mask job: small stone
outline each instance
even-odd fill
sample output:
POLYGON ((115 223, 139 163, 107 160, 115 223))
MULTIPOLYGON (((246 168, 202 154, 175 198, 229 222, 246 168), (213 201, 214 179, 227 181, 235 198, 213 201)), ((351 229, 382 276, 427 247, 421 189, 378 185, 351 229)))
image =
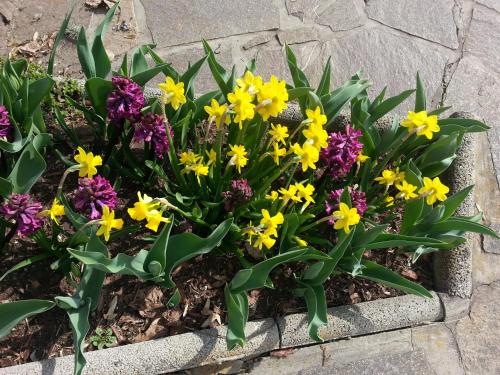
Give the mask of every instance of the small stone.
POLYGON ((366 11, 369 18, 373 19, 395 29, 433 41, 454 49, 458 48, 458 41, 456 31, 457 27, 453 18, 453 8, 455 5, 455 0, 443 0, 439 1, 431 0, 400 0, 396 1, 386 0, 371 0, 367 2, 366 11))

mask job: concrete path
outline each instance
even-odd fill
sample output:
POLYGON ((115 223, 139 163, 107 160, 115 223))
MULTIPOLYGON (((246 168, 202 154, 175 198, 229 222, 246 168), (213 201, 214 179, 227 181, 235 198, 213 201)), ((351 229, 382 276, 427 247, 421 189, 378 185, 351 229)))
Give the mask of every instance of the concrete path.
MULTIPOLYGON (((161 56, 182 70, 202 56, 201 37, 209 40, 221 64, 227 66, 236 64, 241 70, 245 61, 256 57, 259 72, 266 77, 273 74, 290 79, 283 52, 284 42, 290 44, 313 84, 317 83, 327 57, 332 56, 332 81, 339 85, 361 67, 374 83, 374 94, 387 85, 389 95, 414 87, 415 73, 420 70, 432 106, 451 105, 457 110, 474 112, 493 128, 486 134, 481 134, 475 194, 478 210, 484 211, 486 223, 500 231, 500 0, 212 0, 121 0, 121 8, 107 37, 106 44, 116 66, 122 55, 140 43, 155 43, 161 56)), ((499 325, 500 277, 500 243, 489 238, 477 238, 474 257, 474 289, 470 313, 465 319, 449 324, 437 324, 313 346, 294 351, 283 360, 272 356, 245 363, 238 361, 222 366, 190 370, 191 374, 250 372, 256 374, 456 374, 484 375, 500 373, 499 325)), ((13 46, 29 41, 35 30, 42 36, 56 31, 65 9, 66 0, 1 0, 0 5, 0 51, 5 55, 13 46)), ((79 74, 74 45, 69 41, 65 41, 55 68, 60 73, 79 74)), ((80 2, 72 22, 72 31, 83 25, 91 32, 103 17, 103 11, 87 10, 80 2)), ((195 83, 201 92, 214 86, 206 66, 195 83)))

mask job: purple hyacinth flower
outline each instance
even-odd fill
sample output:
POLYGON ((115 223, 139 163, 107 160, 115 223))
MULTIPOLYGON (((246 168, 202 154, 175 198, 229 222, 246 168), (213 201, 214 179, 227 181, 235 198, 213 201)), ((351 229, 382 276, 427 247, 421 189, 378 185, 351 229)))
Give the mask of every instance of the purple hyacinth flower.
POLYGON ((0 106, 0 137, 4 137, 8 139, 11 135, 12 131, 12 125, 9 118, 9 114, 5 106, 1 105, 0 106))
POLYGON ((224 206, 226 211, 232 211, 237 206, 243 204, 247 202, 251 199, 253 195, 253 191, 246 179, 239 179, 237 180, 232 180, 230 186, 230 191, 227 191, 220 193, 224 200, 224 206))
POLYGON ((0 208, 0 212, 6 219, 15 221, 17 225, 17 233, 22 236, 25 236, 33 233, 42 227, 44 222, 44 218, 39 216, 43 208, 41 203, 34 201, 29 194, 11 194, 0 208))
MULTIPOLYGON (((169 142, 166 131, 166 125, 162 116, 152 113, 148 113, 135 123, 134 141, 137 142, 143 141, 152 143, 156 154, 158 158, 162 159, 169 149, 169 142)), ((172 139, 174 135, 171 126, 167 125, 172 139)))
POLYGON ((99 219, 102 214, 102 207, 106 205, 111 211, 117 206, 117 194, 107 179, 97 175, 92 178, 80 178, 78 182, 79 186, 75 193, 73 201, 76 210, 90 216, 91 220, 99 219))
POLYGON ((349 124, 345 128, 344 132, 333 132, 329 135, 327 148, 323 149, 321 153, 321 159, 326 165, 328 170, 334 179, 338 179, 346 176, 349 172, 355 162, 356 158, 363 148, 363 144, 358 139, 362 134, 361 130, 355 130, 349 124))
MULTIPOLYGON (((366 196, 365 192, 358 191, 349 186, 348 189, 351 199, 352 207, 357 208, 358 214, 362 217, 366 211, 368 207, 367 208, 366 196)), ((326 201, 325 202, 325 210, 327 215, 331 215, 333 212, 339 208, 340 199, 342 192, 343 194, 344 189, 338 189, 330 192, 326 201)), ((331 218, 328 223, 333 224, 334 221, 331 218)))
POLYGON ((109 95, 107 101, 108 116, 113 122, 118 123, 124 120, 134 121, 140 117, 141 111, 145 104, 145 98, 140 86, 128 78, 116 76, 112 78, 113 89, 109 95))

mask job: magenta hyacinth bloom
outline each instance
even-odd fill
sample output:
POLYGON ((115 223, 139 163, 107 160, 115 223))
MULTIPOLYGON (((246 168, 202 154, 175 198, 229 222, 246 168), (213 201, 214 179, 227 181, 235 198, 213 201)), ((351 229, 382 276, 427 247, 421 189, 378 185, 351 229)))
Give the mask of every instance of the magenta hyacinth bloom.
POLYGON ((247 202, 251 199, 253 195, 253 191, 246 179, 240 179, 236 180, 231 180, 230 191, 226 191, 221 193, 221 194, 224 199, 224 206, 226 211, 232 211, 237 205, 243 204, 247 202))
POLYGON ((97 175, 92 178, 80 178, 78 182, 79 186, 75 193, 73 201, 76 210, 85 214, 89 215, 90 219, 94 220, 100 218, 102 214, 102 207, 106 205, 111 211, 116 207, 117 201, 117 194, 107 179, 97 175))
POLYGON ((117 123, 123 120, 128 120, 133 121, 139 118, 141 113, 140 112, 145 104, 145 98, 140 86, 128 78, 116 76, 112 78, 113 89, 108 97, 107 102, 108 117, 113 121, 117 123))
MULTIPOLYGON (((148 113, 135 123, 134 141, 138 142, 142 141, 146 142, 150 142, 153 144, 155 152, 158 158, 162 159, 169 149, 169 143, 166 131, 166 126, 162 116, 152 113, 148 113)), ((174 135, 172 129, 168 124, 168 128, 172 139, 174 135)))
POLYGON ((34 201, 29 194, 12 194, 3 204, 0 208, 0 212, 6 219, 15 221, 17 225, 17 233, 22 236, 25 236, 33 233, 42 227, 44 222, 44 218, 39 216, 43 208, 41 203, 34 201))
POLYGON ((0 137, 4 137, 9 138, 12 132, 12 125, 9 118, 9 114, 5 106, 1 105, 0 106, 0 137))
POLYGON ((321 154, 321 158, 326 165, 328 170, 334 179, 345 177, 349 172, 355 161, 355 160, 359 153, 363 148, 363 144, 358 139, 362 134, 361 130, 355 130, 349 125, 348 124, 343 132, 331 132, 328 139, 328 147, 322 150, 321 154))
MULTIPOLYGON (((348 190, 351 198, 352 207, 355 207, 362 218, 367 209, 366 195, 365 192, 358 191, 353 189, 349 186, 348 190)), ((327 215, 331 215, 334 211, 338 209, 341 195, 345 189, 338 189, 330 192, 328 198, 325 202, 325 210, 327 215)), ((334 220, 330 219, 329 223, 333 225, 333 221, 334 220)))

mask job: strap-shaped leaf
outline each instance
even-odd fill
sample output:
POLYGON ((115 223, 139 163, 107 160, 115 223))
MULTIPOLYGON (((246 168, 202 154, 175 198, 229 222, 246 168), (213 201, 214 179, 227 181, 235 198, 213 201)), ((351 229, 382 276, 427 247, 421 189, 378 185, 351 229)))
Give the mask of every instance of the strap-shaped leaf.
POLYGON ((163 63, 165 64, 160 64, 156 66, 146 70, 139 73, 134 74, 131 78, 132 80, 141 86, 143 86, 153 78, 165 69, 169 64, 163 63))
POLYGON ((32 299, 28 300, 9 302, 0 304, 0 337, 8 335, 13 327, 15 327, 20 322, 30 316, 44 312, 52 308, 56 305, 53 301, 45 300, 32 299))
POLYGON ((470 193, 474 186, 471 185, 456 193, 450 196, 444 201, 441 203, 444 207, 444 211, 441 217, 442 222, 443 221, 449 218, 453 215, 460 205, 470 193))
POLYGON ((418 296, 432 298, 432 294, 420 285, 404 278, 396 273, 376 263, 366 260, 362 260, 361 263, 363 267, 361 272, 358 276, 386 285, 393 288, 401 290, 409 294, 413 294, 418 296))
POLYGON ((472 119, 458 118, 449 118, 447 119, 439 119, 438 124, 441 128, 440 134, 450 134, 456 131, 463 132, 482 132, 491 128, 480 121, 472 119))
POLYGON ((189 68, 185 73, 181 76, 180 81, 184 82, 185 88, 185 92, 188 92, 192 87, 195 79, 206 60, 207 60, 208 56, 204 56, 199 60, 191 66, 189 68))
POLYGON ((177 265, 199 255, 208 253, 220 244, 228 232, 233 222, 233 218, 230 218, 221 223, 207 238, 202 238, 191 233, 183 233, 170 237, 166 252, 166 262, 164 270, 165 274, 165 286, 173 287, 175 285, 171 279, 170 274, 177 265))
POLYGON ((412 94, 416 91, 414 90, 406 90, 400 94, 389 98, 382 102, 370 112, 371 117, 370 118, 371 121, 374 122, 381 118, 399 105, 404 101, 412 94))
POLYGON ((488 235, 498 239, 499 235, 492 229, 479 223, 475 222, 469 218, 463 217, 449 217, 446 221, 435 224, 430 227, 429 230, 432 233, 445 233, 451 231, 473 232, 488 235))
POLYGON ((28 99, 27 108, 28 110, 27 115, 30 116, 34 113, 36 109, 40 104, 43 99, 49 94, 54 84, 54 80, 49 77, 44 77, 33 82, 29 84, 28 89, 28 99))
POLYGON ((75 7, 75 0, 72 0, 69 11, 67 12, 61 25, 58 31, 51 50, 48 62, 47 71, 48 75, 52 76, 53 72, 53 68, 56 55, 57 49, 63 38, 66 31, 72 14, 75 7))
POLYGON ((14 193, 18 193, 22 194, 28 192, 38 179, 43 173, 46 167, 46 163, 41 154, 42 149, 51 142, 51 138, 49 134, 43 133, 35 136, 31 144, 25 147, 18 159, 7 179, 12 183, 14 193))
POLYGON ((170 234, 173 224, 173 216, 170 217, 170 222, 166 225, 164 227, 154 243, 151 249, 148 253, 145 259, 143 268, 145 272, 152 273, 155 277, 161 274, 165 268, 167 260, 167 251, 170 234))
POLYGON ((85 30, 83 26, 80 29, 77 41, 77 53, 82 70, 84 73, 86 78, 88 79, 96 76, 96 72, 95 63, 92 53, 89 46, 85 30))
POLYGON ((331 72, 331 57, 328 57, 328 59, 323 70, 322 76, 319 83, 317 88, 316 93, 319 97, 323 97, 321 96, 326 95, 330 92, 331 72))
POLYGON ((237 293, 231 292, 227 284, 224 291, 226 307, 228 311, 228 325, 226 339, 228 349, 231 350, 237 346, 243 347, 246 339, 244 330, 248 317, 248 299, 245 292, 237 293))
POLYGON ((108 26, 112 19, 119 4, 119 0, 114 6, 109 9, 100 25, 96 29, 91 49, 93 58, 95 62, 95 72, 97 77, 104 78, 108 75, 111 70, 111 64, 103 43, 103 37, 107 30, 108 26))
POLYGON ((0 277, 0 281, 2 281, 5 277, 11 273, 28 266, 51 257, 54 255, 50 253, 42 253, 28 258, 18 263, 10 268, 0 277))
POLYGON ((231 90, 227 84, 225 78, 226 72, 224 68, 216 61, 215 56, 211 48, 205 40, 202 41, 205 52, 207 55, 207 61, 210 69, 212 73, 213 77, 220 89, 226 99, 228 94, 231 90))
POLYGON ((311 338, 319 342, 323 341, 318 332, 319 328, 327 324, 327 308, 325 292, 323 285, 308 285, 310 284, 298 280, 298 283, 305 288, 304 294, 304 298, 306 302, 308 314, 308 332, 311 338))
POLYGON ((364 249, 378 249, 395 247, 404 246, 418 246, 423 245, 431 247, 438 246, 444 244, 440 241, 432 238, 425 237, 409 236, 389 233, 385 233, 381 234, 370 243, 364 245, 364 249))
POLYGON ((105 119, 107 115, 107 108, 106 104, 108 95, 112 91, 113 87, 112 82, 98 77, 95 77, 88 80, 85 84, 86 90, 89 96, 91 102, 98 115, 105 119))
POLYGON ((415 102, 415 106, 414 108, 415 112, 418 112, 426 110, 426 100, 425 89, 422 81, 420 77, 419 72, 417 72, 416 81, 416 91, 415 102))

